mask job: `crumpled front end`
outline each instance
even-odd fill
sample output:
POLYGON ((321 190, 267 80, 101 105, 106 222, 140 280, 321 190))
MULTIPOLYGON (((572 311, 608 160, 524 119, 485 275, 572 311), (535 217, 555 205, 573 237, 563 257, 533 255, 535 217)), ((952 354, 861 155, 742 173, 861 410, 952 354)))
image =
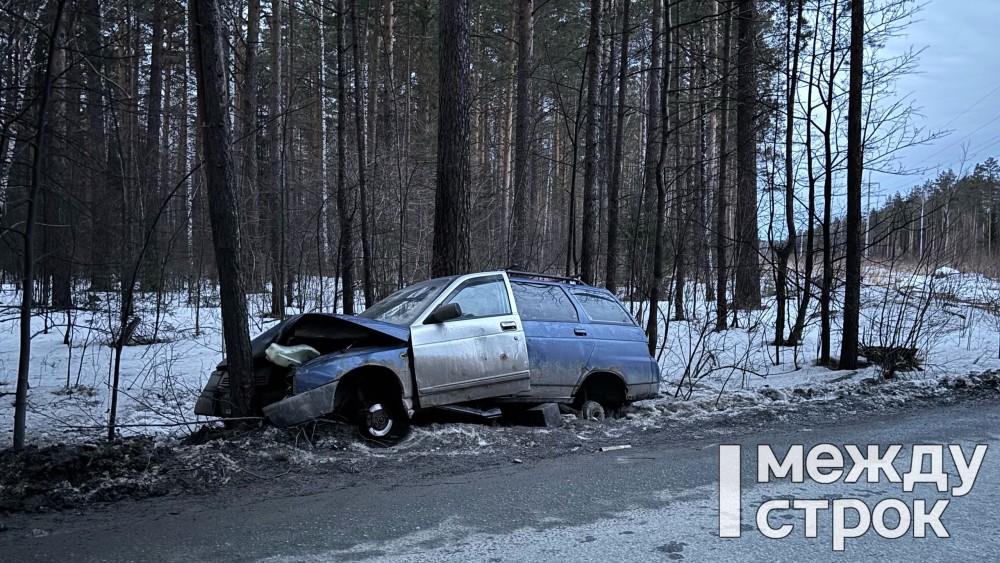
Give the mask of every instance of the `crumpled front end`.
MULTIPOLYGON (((275 425, 281 427, 297 425, 334 412, 338 407, 337 389, 342 378, 347 374, 363 368, 381 368, 391 372, 405 381, 409 381, 409 367, 407 361, 407 348, 398 344, 374 348, 365 348, 330 354, 313 359, 297 367, 292 373, 292 395, 263 408, 264 415, 275 425)), ((404 400, 409 396, 408 389, 404 387, 404 400)))
MULTIPOLYGON (((356 362, 348 361, 341 366, 337 364, 340 358, 387 349, 406 349, 409 337, 409 328, 360 317, 319 313, 309 313, 285 319, 251 341, 254 366, 255 414, 260 413, 263 406, 283 402, 289 392, 298 395, 334 381, 356 362), (295 380, 296 370, 306 375, 303 379, 295 380)), ((224 360, 211 375, 196 403, 194 412, 198 415, 224 418, 234 416, 227 364, 224 360)), ((310 401, 307 411, 311 412, 326 404, 316 399, 301 399, 300 403, 310 401)), ((404 360, 402 369, 393 369, 398 373, 409 373, 404 360)), ((332 409, 332 400, 330 408, 316 416, 329 413, 332 409)), ((283 417, 288 421, 296 417, 283 417)))
POLYGON ((215 370, 211 374, 207 383, 197 400, 194 411, 196 415, 223 417, 231 416, 231 402, 229 388, 220 385, 224 376, 224 372, 220 370, 215 370))

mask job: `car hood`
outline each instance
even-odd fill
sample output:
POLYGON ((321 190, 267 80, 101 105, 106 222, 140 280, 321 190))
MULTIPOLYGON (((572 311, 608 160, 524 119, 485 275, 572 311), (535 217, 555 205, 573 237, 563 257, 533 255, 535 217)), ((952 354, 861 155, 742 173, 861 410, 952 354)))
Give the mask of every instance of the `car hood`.
POLYGON ((294 320, 295 326, 308 322, 328 326, 332 331, 341 328, 348 328, 359 327, 371 332, 387 336, 402 342, 409 342, 410 328, 354 315, 344 315, 324 313, 306 313, 289 319, 286 323, 294 320))
MULTIPOLYGON (((265 350, 273 343, 285 343, 291 334, 305 331, 332 336, 341 335, 346 338, 376 337, 384 343, 409 343, 410 328, 385 322, 357 316, 326 313, 306 313, 289 317, 270 328, 252 340, 251 345, 252 355, 255 361, 266 361, 265 350)), ((226 367, 227 363, 225 360, 219 364, 218 369, 226 367)))
POLYGON ((340 322, 351 323, 396 339, 402 342, 408 342, 410 337, 410 328, 382 321, 356 316, 334 315, 340 322))

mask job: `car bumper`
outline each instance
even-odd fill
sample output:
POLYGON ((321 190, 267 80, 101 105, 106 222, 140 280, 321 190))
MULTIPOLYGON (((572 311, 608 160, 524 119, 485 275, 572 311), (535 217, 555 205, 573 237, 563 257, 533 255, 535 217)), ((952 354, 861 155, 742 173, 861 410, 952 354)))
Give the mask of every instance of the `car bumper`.
POLYGON ((628 399, 631 401, 655 398, 659 391, 659 381, 646 384, 634 384, 629 388, 630 393, 628 399))
POLYGON ((208 382, 196 402, 194 411, 196 415, 222 417, 231 416, 232 412, 229 388, 220 385, 224 374, 222 370, 216 370, 211 374, 208 382))
POLYGON ((286 398, 263 408, 264 415, 277 427, 287 427, 301 424, 330 413, 334 410, 334 403, 336 395, 337 382, 331 382, 312 389, 286 398))

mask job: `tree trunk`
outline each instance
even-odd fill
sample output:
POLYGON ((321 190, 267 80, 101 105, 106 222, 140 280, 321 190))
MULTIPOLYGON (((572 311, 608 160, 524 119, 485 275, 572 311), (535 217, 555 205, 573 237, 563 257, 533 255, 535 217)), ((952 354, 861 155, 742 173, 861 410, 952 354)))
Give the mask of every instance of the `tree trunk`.
POLYGON ((164 0, 154 0, 151 27, 152 32, 148 92, 146 98, 146 127, 142 138, 140 167, 142 175, 139 181, 140 185, 141 222, 139 234, 153 233, 149 247, 150 260, 146 261, 141 270, 140 284, 143 288, 153 291, 159 291, 158 266, 162 261, 162 246, 153 223, 153 217, 162 193, 160 183, 160 137, 162 118, 164 12, 164 0))
MULTIPOLYGON (((86 107, 84 119, 88 134, 87 140, 93 148, 96 162, 107 163, 107 154, 104 150, 107 134, 104 123, 105 115, 102 78, 108 66, 106 51, 101 38, 101 18, 99 0, 87 0, 82 11, 83 33, 87 62, 95 71, 84 73, 86 107)), ((98 292, 111 290, 111 272, 110 257, 100 250, 113 245, 112 213, 107 204, 110 188, 107 178, 96 172, 87 181, 87 207, 92 224, 89 240, 91 269, 90 268, 91 291, 98 292)))
POLYGON ((846 277, 840 362, 839 369, 857 369, 858 361, 862 242, 861 198, 863 173, 862 118, 863 108, 862 104, 864 33, 864 0, 851 0, 851 25, 848 118, 848 151, 846 233, 846 277))
POLYGON ((616 113, 615 109, 618 74, 619 46, 615 39, 617 18, 615 7, 615 0, 602 0, 604 4, 603 8, 604 18, 609 23, 608 40, 604 41, 600 50, 602 64, 600 76, 600 98, 597 105, 600 118, 598 129, 597 212, 597 229, 595 241, 597 258, 594 264, 595 278, 606 271, 607 255, 605 244, 607 235, 606 230, 608 191, 612 172, 616 113))
POLYGON ((611 176, 608 192, 608 212, 607 257, 605 279, 605 286, 612 294, 617 294, 618 244, 620 193, 622 180, 624 123, 626 111, 626 107, 629 49, 630 0, 623 0, 621 45, 616 124, 611 176))
POLYGON ((590 284, 595 283, 597 264, 598 197, 597 190, 597 168, 598 164, 597 141, 599 118, 597 111, 599 83, 601 27, 601 0, 591 0, 590 27, 587 52, 587 98, 586 102, 587 124, 585 143, 583 210, 581 252, 581 274, 584 282, 590 284))
POLYGON ((24 245, 23 252, 22 287, 22 297, 19 314, 19 350, 13 436, 13 450, 20 450, 24 447, 25 439, 29 371, 31 363, 31 313, 34 297, 35 232, 37 201, 40 189, 45 145, 47 138, 46 130, 48 126, 48 102, 52 92, 52 85, 54 78, 54 66, 63 15, 65 0, 59 0, 55 8, 55 15, 48 44, 46 67, 42 80, 38 109, 30 183, 27 200, 26 218, 23 234, 24 245))
MULTIPOLYGON (((681 78, 682 66, 679 46, 675 40, 667 43, 668 58, 673 66, 669 71, 671 77, 670 86, 670 113, 675 118, 674 123, 678 130, 673 132, 671 168, 674 176, 674 195, 671 199, 668 212, 672 220, 673 231, 670 236, 673 253, 673 320, 685 321, 684 296, 688 265, 688 256, 690 244, 687 220, 689 211, 688 202, 690 185, 688 168, 682 158, 682 139, 680 135, 680 123, 688 124, 692 122, 688 114, 682 114, 681 108, 688 106, 681 101, 681 78)), ((677 5, 672 6, 667 2, 668 21, 677 16, 679 11, 677 5)), ((675 26, 678 20, 673 20, 675 26)))
POLYGON ((222 46, 225 33, 221 18, 218 0, 190 0, 189 6, 193 32, 192 47, 195 51, 195 67, 198 89, 198 112, 204 139, 203 143, 209 214, 219 280, 222 318, 228 373, 232 396, 234 417, 253 415, 255 384, 248 326, 247 303, 241 268, 239 223, 233 178, 233 165, 231 151, 232 139, 228 124, 227 100, 225 92, 225 71, 222 46))
MULTIPOLYGON (((504 104, 502 108, 499 155, 499 186, 501 202, 501 231, 504 240, 510 242, 510 251, 513 250, 512 206, 513 170, 513 146, 516 82, 515 65, 517 57, 517 48, 516 41, 510 41, 509 59, 506 69, 506 74, 512 77, 507 85, 504 104)), ((511 30, 517 26, 517 13, 514 12, 511 23, 511 30)), ((513 263, 513 258, 511 253, 508 257, 508 262, 513 263)))
POLYGON ((533 48, 533 0, 516 0, 517 71, 516 76, 516 102, 513 157, 514 173, 513 206, 511 267, 515 269, 528 269, 529 257, 528 247, 531 229, 534 218, 529 217, 529 206, 532 187, 529 182, 528 170, 531 147, 531 127, 534 117, 532 105, 530 83, 533 48))
MULTIPOLYGON (((329 212, 330 206, 329 202, 328 129, 330 114, 326 84, 328 76, 327 69, 327 4, 323 3, 318 7, 319 13, 319 38, 320 44, 318 93, 320 98, 320 122, 319 127, 320 139, 320 207, 318 215, 319 231, 319 255, 317 259, 318 267, 321 271, 326 266, 326 259, 330 251, 330 243, 332 236, 329 212)), ((324 288, 321 273, 321 309, 325 304, 324 288)))
POLYGON ((48 110, 51 123, 51 139, 45 165, 48 181, 43 183, 41 193, 45 214, 44 243, 49 250, 42 261, 51 277, 51 304, 54 309, 68 310, 72 308, 72 265, 74 261, 74 222, 71 207, 73 194, 69 192, 69 163, 66 157, 68 148, 67 135, 71 119, 68 114, 67 85, 65 76, 67 71, 67 49, 57 47, 53 64, 53 86, 48 110))
MULTIPOLYGON (((366 244, 368 256, 367 266, 372 305, 381 299, 385 293, 379 289, 384 283, 378 274, 376 261, 382 252, 379 226, 374 223, 377 216, 374 201, 381 201, 386 183, 383 179, 384 175, 380 171, 381 163, 378 152, 385 149, 381 139, 387 137, 379 125, 380 106, 378 93, 380 84, 389 78, 381 75, 382 66, 380 62, 382 36, 379 30, 380 7, 376 6, 373 12, 368 12, 361 24, 366 37, 370 36, 371 44, 363 49, 363 53, 368 59, 368 72, 366 76, 366 135, 367 165, 369 170, 362 219, 365 232, 371 232, 370 241, 366 244)), ((386 126, 386 133, 391 130, 386 126)))
POLYGON ((284 318, 285 304, 284 285, 285 269, 282 257, 281 239, 282 157, 280 128, 283 119, 282 88, 282 41, 281 34, 282 0, 272 0, 271 37, 271 87, 268 114, 268 148, 269 158, 267 180, 260 188, 267 203, 260 208, 267 239, 268 258, 271 289, 270 315, 277 318, 284 318))
MULTIPOLYGON (((811 119, 806 122, 805 149, 807 167, 808 197, 808 212, 804 270, 802 276, 802 290, 795 321, 787 341, 788 345, 797 345, 801 340, 805 325, 808 307, 811 299, 814 262, 816 198, 816 177, 814 171, 812 136, 813 123, 811 119)), ((817 59, 816 52, 817 34, 813 34, 813 44, 810 59, 810 68, 808 82, 810 87, 807 93, 806 112, 811 116, 813 108, 814 83, 817 59)), ((821 10, 817 8, 816 25, 819 25, 821 10)))
POLYGON ((787 24, 790 30, 794 18, 795 32, 788 34, 789 47, 791 54, 791 65, 787 81, 786 101, 785 146, 784 164, 785 168, 785 193, 784 208, 786 224, 786 240, 776 251, 776 293, 777 309, 775 333, 775 345, 781 346, 785 343, 784 333, 786 318, 788 262, 795 249, 797 240, 794 215, 795 193, 793 150, 795 103, 797 90, 799 85, 797 76, 802 32, 802 20, 803 0, 796 0, 795 5, 789 4, 787 8, 787 24))
POLYGON ((757 89, 755 74, 757 65, 756 54, 756 0, 738 0, 738 36, 736 108, 737 116, 737 182, 736 221, 736 251, 734 305, 737 309, 747 310, 760 308, 761 303, 757 202, 756 121, 755 117, 757 89))
POLYGON ((823 272, 820 301, 821 305, 821 329, 820 362, 825 365, 831 362, 831 307, 833 276, 832 205, 832 179, 834 170, 833 145, 833 127, 832 118, 834 109, 833 102, 835 91, 837 36, 838 24, 837 20, 838 0, 833 0, 831 22, 830 61, 825 102, 824 147, 825 159, 823 236, 823 272))
POLYGON ((463 273, 469 269, 470 150, 469 141, 471 95, 470 91, 469 12, 468 0, 442 0, 439 13, 440 60, 437 174, 434 222, 432 273, 435 277, 463 273))
MULTIPOLYGON (((257 215, 257 206, 252 203, 259 195, 257 140, 257 107, 258 109, 256 60, 260 33, 260 0, 249 0, 248 6, 247 27, 242 75, 242 81, 237 86, 239 104, 237 137, 236 144, 241 148, 235 153, 240 156, 238 186, 243 187, 236 192, 251 201, 247 215, 253 217, 257 215)), ((247 274, 259 280, 251 271, 247 274)), ((253 281, 255 286, 260 281, 253 281)))
MULTIPOLYGON (((634 238, 636 239, 634 244, 638 245, 641 230, 645 238, 655 222, 655 216, 650 223, 650 215, 646 210, 656 199, 656 178, 662 119, 660 108, 660 78, 662 70, 660 66, 662 57, 660 40, 654 40, 662 36, 662 0, 654 0, 651 35, 654 39, 651 43, 649 71, 649 82, 647 90, 646 133, 645 137, 643 183, 640 199, 647 204, 638 210, 634 238)), ((644 261, 641 276, 645 277, 649 273, 645 268, 649 263, 644 261)), ((642 253, 636 252, 635 257, 646 253, 644 248, 642 253)), ((646 287, 647 292, 651 289, 646 287)))
POLYGON ((350 10, 352 23, 355 118, 358 160, 358 206, 361 216, 362 277, 364 299, 366 309, 374 303, 372 272, 371 242, 369 235, 368 198, 367 191, 368 157, 366 138, 367 130, 366 124, 363 67, 361 47, 362 37, 357 12, 358 0, 351 0, 350 10))
MULTIPOLYGON (((717 56, 715 47, 710 39, 702 38, 698 40, 698 55, 696 88, 703 93, 695 104, 697 113, 697 145, 693 149, 693 162, 696 175, 695 186, 695 250, 692 255, 697 262, 697 281, 704 283, 704 299, 707 304, 715 301, 715 287, 711 277, 712 247, 708 241, 708 234, 711 228, 710 210, 713 194, 713 180, 710 170, 715 157, 714 153, 715 132, 710 115, 709 102, 711 89, 709 85, 711 63, 717 56)), ((717 3, 711 2, 712 9, 707 13, 711 17, 717 17, 717 3)), ((714 23, 709 25, 708 31, 709 35, 718 35, 714 23)))
MULTIPOLYGON (((660 134, 659 153, 655 171, 657 192, 653 255, 652 259, 653 273, 649 288, 649 314, 647 320, 647 329, 648 349, 651 355, 655 355, 658 337, 659 297, 664 277, 664 244, 666 217, 667 195, 666 163, 668 150, 668 136, 670 129, 670 116, 667 103, 669 94, 671 55, 670 48, 670 37, 672 30, 669 10, 663 11, 663 3, 659 0, 654 0, 654 29, 659 30, 662 26, 660 18, 666 18, 665 32, 654 35, 654 39, 658 34, 663 44, 661 50, 662 68, 660 91, 659 112, 662 121, 659 125, 660 134)), ((653 61, 654 66, 660 61, 653 61)))
POLYGON ((579 141, 581 124, 583 120, 585 83, 587 79, 587 73, 583 72, 581 76, 578 93, 575 118, 573 122, 573 133, 571 137, 572 149, 567 229, 567 242, 565 275, 570 276, 578 273, 580 264, 577 254, 577 182, 579 158, 579 141))
MULTIPOLYGON (((284 307, 292 307, 295 294, 295 284, 289 258, 288 231, 288 214, 293 195, 294 179, 296 172, 295 151, 297 147, 293 142, 295 135, 295 123, 286 110, 281 112, 281 141, 278 192, 279 203, 278 208, 278 234, 279 261, 281 268, 281 278, 285 283, 284 298, 284 307)), ((288 79, 284 81, 283 108, 295 108, 294 95, 297 91, 293 76, 296 53, 295 44, 295 0, 287 0, 287 27, 288 49, 286 49, 286 59, 288 79)), ((303 307, 299 302, 299 308, 303 307)))
POLYGON ((716 188, 715 252, 716 256, 716 331, 722 331, 728 329, 728 309, 727 292, 728 270, 727 258, 728 230, 728 197, 727 193, 729 153, 729 118, 730 62, 732 39, 732 15, 731 2, 727 1, 723 37, 723 50, 720 75, 722 81, 719 106, 719 154, 718 177, 716 188))
POLYGON ((337 204, 340 229, 338 250, 343 302, 343 314, 353 315, 355 311, 354 282, 353 198, 348 187, 346 170, 347 162, 346 150, 347 138, 347 100, 346 69, 346 8, 344 0, 338 0, 337 13, 337 72, 338 86, 337 101, 338 107, 337 116, 338 161, 337 174, 337 204))

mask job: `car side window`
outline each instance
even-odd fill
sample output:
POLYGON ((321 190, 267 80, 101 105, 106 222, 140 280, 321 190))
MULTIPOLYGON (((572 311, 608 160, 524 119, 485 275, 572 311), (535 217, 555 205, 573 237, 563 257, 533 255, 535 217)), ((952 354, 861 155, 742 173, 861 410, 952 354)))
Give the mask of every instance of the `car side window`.
POLYGON ((532 321, 576 322, 579 320, 575 307, 562 289, 556 285, 525 282, 512 282, 512 287, 521 320, 532 321))
POLYGON ((607 322, 629 324, 634 324, 634 321, 627 311, 614 299, 608 296, 586 291, 574 291, 573 293, 584 309, 593 321, 600 322, 607 322))
POLYGON ((476 278, 468 280, 455 289, 442 304, 458 303, 461 308, 462 314, 461 319, 506 315, 511 314, 511 308, 505 284, 501 276, 489 276, 491 277, 476 278))

